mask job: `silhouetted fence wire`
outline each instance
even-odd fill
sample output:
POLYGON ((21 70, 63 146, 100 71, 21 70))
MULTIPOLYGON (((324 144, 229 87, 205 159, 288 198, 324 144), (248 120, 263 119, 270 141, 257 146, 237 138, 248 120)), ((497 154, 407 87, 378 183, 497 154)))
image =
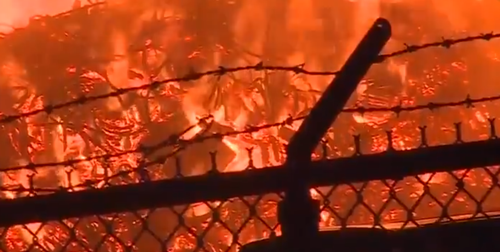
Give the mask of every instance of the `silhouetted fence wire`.
MULTIPOLYGON (((55 104, 46 104, 43 108, 16 115, 1 115, 0 124, 11 122, 21 118, 36 115, 42 113, 50 114, 55 110, 61 109, 70 106, 77 106, 88 102, 105 99, 111 97, 116 97, 132 91, 145 90, 153 90, 157 89, 162 85, 168 83, 176 82, 193 81, 209 75, 220 76, 231 73, 248 70, 261 71, 267 70, 272 71, 289 71, 296 74, 317 75, 336 75, 339 71, 329 72, 321 72, 304 70, 305 64, 294 66, 265 66, 262 62, 255 65, 230 68, 226 68, 222 66, 215 70, 211 70, 199 73, 194 72, 190 73, 185 76, 151 83, 136 87, 126 88, 120 88, 117 90, 103 95, 87 96, 83 96, 71 101, 55 104)), ((479 40, 488 41, 495 39, 500 38, 500 33, 492 32, 478 35, 455 39, 443 39, 442 41, 425 43, 420 45, 409 45, 405 44, 405 48, 401 50, 386 54, 380 55, 376 63, 380 63, 390 58, 410 53, 414 53, 424 49, 435 47, 439 47, 449 49, 453 46, 462 43, 470 42, 479 40)))
MULTIPOLYGON (((159 143, 151 146, 141 146, 136 149, 118 153, 106 154, 88 157, 81 159, 74 159, 61 162, 30 163, 26 165, 18 166, 6 167, 0 170, 0 173, 4 172, 20 170, 26 169, 31 170, 42 168, 58 166, 72 166, 79 163, 87 161, 117 157, 135 153, 140 154, 144 154, 149 152, 153 152, 161 148, 176 145, 185 146, 200 143, 212 139, 220 139, 227 136, 231 136, 254 133, 262 130, 277 127, 289 126, 295 122, 303 120, 306 116, 290 117, 282 121, 270 124, 266 124, 254 126, 248 126, 243 130, 238 130, 222 133, 215 133, 204 136, 198 136, 193 139, 184 140, 179 137, 197 125, 193 125, 176 135, 172 135, 159 143)), ((368 107, 345 108, 342 112, 349 113, 357 113, 362 114, 374 112, 390 112, 397 116, 404 112, 410 112, 422 110, 426 110, 435 111, 442 108, 462 106, 466 108, 470 108, 479 103, 495 101, 500 100, 500 95, 485 97, 475 99, 468 96, 461 101, 447 102, 433 102, 426 104, 411 106, 405 106, 399 105, 388 108, 368 107)), ((173 153, 149 164, 153 164, 164 161, 167 157, 171 157, 176 154, 173 153)), ((205 117, 200 119, 199 124, 203 124, 203 122, 211 117, 205 117)))
MULTIPOLYGON (((382 211, 386 211, 390 200, 396 201, 401 213, 396 214, 396 220, 405 221, 406 225, 418 223, 419 216, 430 216, 427 212, 418 209, 422 204, 427 205, 430 199, 435 205, 430 215, 435 217, 434 222, 448 221, 453 220, 455 214, 464 214, 465 210, 469 215, 460 218, 472 219, 494 214, 500 205, 494 202, 500 188, 496 181, 500 171, 496 166, 500 161, 500 157, 495 154, 500 146, 496 133, 490 140, 468 143, 457 142, 453 145, 427 147, 424 141, 421 148, 407 151, 397 151, 390 147, 387 152, 362 156, 358 149, 353 157, 335 159, 314 162, 308 172, 311 186, 319 187, 319 196, 325 200, 322 210, 335 213, 335 224, 344 227, 351 224, 362 223, 383 227, 391 222, 381 218, 382 211), (340 210, 331 205, 330 200, 337 201, 342 199, 341 188, 344 184, 350 186, 357 198, 353 206, 364 206, 371 210, 360 221, 349 220, 360 214, 356 212, 336 213, 340 210), (398 188, 407 186, 408 179, 424 187, 424 192, 409 206, 407 196, 399 192, 398 188), (493 180, 491 187, 476 188, 468 186, 469 179, 466 174, 480 171, 493 180), (429 180, 416 175, 445 172, 453 182, 436 191, 436 185, 431 185, 429 180), (373 202, 371 190, 381 186, 390 192, 386 199, 379 203, 373 202), (454 193, 443 198, 436 192, 449 190, 454 193), (405 212, 410 213, 418 212, 418 216, 406 215, 405 212), (467 204, 463 203, 463 194, 467 195, 467 204), (332 189, 320 189, 334 184, 332 189), (443 212, 436 212, 435 207, 441 208, 443 212), (376 217, 371 222, 369 216, 376 217), (361 187, 355 183, 363 183, 361 187), (446 156, 455 158, 441 158, 446 156), (370 186, 366 183, 375 183, 370 186), (335 197, 331 198, 334 191, 335 197)), ((228 173, 210 172, 206 175, 180 178, 129 185, 108 187, 103 189, 91 189, 75 192, 58 191, 52 194, 0 201, 0 214, 9 218, 0 218, 0 225, 6 227, 24 223, 53 221, 97 214, 110 214, 116 212, 131 212, 143 209, 153 209, 202 202, 216 202, 234 198, 280 192, 285 189, 287 172, 279 167, 270 167, 266 169, 250 169, 244 172, 228 173), (66 207, 59 207, 63 202, 66 207)), ((231 199, 223 209, 230 208, 236 203, 231 199)), ((215 205, 211 211, 223 211, 215 205)), ((26 188, 36 194, 36 188, 26 188)), ((178 218, 187 218, 183 213, 178 218)))

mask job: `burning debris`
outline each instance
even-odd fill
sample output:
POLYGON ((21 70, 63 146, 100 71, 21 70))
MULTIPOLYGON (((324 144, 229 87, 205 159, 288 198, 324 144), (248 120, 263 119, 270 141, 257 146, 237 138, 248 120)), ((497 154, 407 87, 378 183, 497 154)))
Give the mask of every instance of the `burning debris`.
MULTIPOLYGON (((306 62, 305 67, 320 71, 336 69, 359 36, 357 28, 371 22, 368 18, 383 15, 394 21, 394 44, 411 41, 421 42, 432 36, 438 36, 450 22, 434 25, 441 12, 416 4, 370 1, 371 7, 362 2, 341 1, 332 12, 315 14, 318 8, 332 6, 324 1, 316 6, 311 1, 295 0, 259 4, 249 1, 144 1, 131 3, 125 0, 84 5, 76 0, 72 10, 53 16, 32 16, 26 26, 4 33, 0 42, 0 114, 12 115, 52 106, 83 97, 88 97, 136 87, 136 90, 104 99, 86 101, 80 105, 51 110, 1 125, 0 142, 4 156, 0 161, 3 168, 33 163, 62 163, 35 170, 15 170, 2 173, 1 182, 6 189, 4 196, 10 198, 28 196, 36 192, 16 189, 43 188, 82 190, 89 186, 99 187, 164 178, 203 174, 215 168, 222 172, 239 171, 251 166, 260 167, 283 162, 283 147, 300 122, 246 134, 224 136, 228 132, 245 129, 250 126, 276 123, 290 117, 306 115, 331 77, 298 75, 280 71, 249 71, 219 76, 206 76, 194 81, 171 82, 153 89, 138 89, 143 85, 224 66, 254 65, 260 62, 271 65, 298 65, 306 62), (170 144, 152 153, 134 151, 143 146, 154 146, 166 140, 172 140, 170 144), (182 143, 211 134, 222 136, 191 145, 182 143), (403 12, 411 13, 417 7, 427 17, 399 16, 403 12), (71 166, 63 165, 67 160, 86 160, 71 166), (143 163, 156 163, 137 173, 143 163), (365 15, 375 5, 378 12, 365 15), (167 156, 166 162, 155 162, 167 156)), ((390 59, 374 69, 360 86, 351 106, 376 107, 407 106, 441 100, 457 100, 479 89, 469 83, 484 81, 483 70, 480 75, 472 72, 469 62, 491 69, 499 64, 487 54, 469 53, 474 47, 465 50, 438 52, 429 50, 416 55, 390 59)), ((383 130, 393 130, 393 147, 400 149, 412 148, 422 141, 416 127, 427 124, 429 138, 438 143, 449 140, 446 131, 459 119, 471 130, 463 136, 476 136, 486 131, 485 119, 496 115, 490 104, 465 111, 459 109, 433 114, 425 113, 403 114, 397 119, 392 112, 344 114, 325 139, 328 155, 348 155, 353 152, 351 132, 363 135, 362 146, 364 153, 383 151, 388 145, 383 130)), ((35 244, 51 251, 65 242, 58 241, 69 238, 63 226, 77 224, 67 221, 54 225, 33 224, 7 231, 4 242, 13 251, 35 244)), ((212 209, 218 208, 225 223, 240 223, 249 202, 215 202, 208 204, 196 204, 179 213, 199 228, 204 227, 212 209)), ((83 246, 92 247, 101 237, 95 234, 106 224, 113 225, 118 238, 128 239, 137 222, 129 217, 102 218, 97 221, 85 220, 77 232, 83 244, 74 244, 76 250, 83 246)), ((362 192, 371 208, 383 201, 385 184, 376 182, 362 192)), ((265 225, 252 220, 252 227, 239 237, 245 241, 270 235, 265 225)), ((154 229, 173 231, 177 218, 172 212, 160 211, 162 220, 154 229)), ((450 191, 454 180, 446 175, 427 175, 420 179, 445 186, 439 190, 450 191)), ((335 191, 332 196, 338 200, 331 208, 348 207, 347 196, 355 193, 354 187, 335 191)), ((227 230, 208 235, 206 244, 229 246, 227 230)), ((184 234, 168 242, 175 249, 188 249, 195 242, 184 234)), ((408 200, 420 193, 422 184, 414 181, 401 184, 408 200)), ((266 220, 275 217, 273 202, 269 201, 257 207, 266 220)), ((370 222, 369 214, 360 213, 350 223, 370 222)), ((324 225, 334 224, 336 220, 332 214, 324 212, 324 225)), ((150 251, 148 242, 139 242, 133 246, 150 251)), ((326 194, 328 189, 311 192, 317 196, 326 194)), ((473 184, 482 179, 469 174, 473 184)), ((317 157, 324 154, 319 147, 317 157)), ((403 216, 392 212, 389 216, 403 216)))

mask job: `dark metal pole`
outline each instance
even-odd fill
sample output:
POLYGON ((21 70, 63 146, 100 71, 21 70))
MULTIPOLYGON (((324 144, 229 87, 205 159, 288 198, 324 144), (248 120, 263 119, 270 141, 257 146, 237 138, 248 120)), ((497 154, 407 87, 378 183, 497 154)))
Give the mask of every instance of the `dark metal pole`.
POLYGON ((309 191, 310 186, 306 177, 308 173, 306 169, 310 168, 311 158, 312 153, 324 135, 340 113, 356 88, 371 66, 375 62, 381 51, 391 36, 391 26, 387 20, 379 18, 374 23, 347 60, 337 76, 332 81, 291 140, 287 150, 287 159, 285 167, 288 171, 286 196, 279 206, 279 220, 288 251, 305 252, 314 251, 314 239, 319 231, 319 203, 311 198, 309 191))

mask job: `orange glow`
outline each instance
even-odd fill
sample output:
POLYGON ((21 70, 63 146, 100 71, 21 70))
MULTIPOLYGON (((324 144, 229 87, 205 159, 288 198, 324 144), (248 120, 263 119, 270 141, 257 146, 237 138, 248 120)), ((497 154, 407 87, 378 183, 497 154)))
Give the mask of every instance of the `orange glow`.
MULTIPOLYGON (((309 71, 333 71, 338 69, 367 29, 378 16, 386 17, 392 22, 394 35, 385 52, 401 49, 404 44, 419 44, 498 30, 500 0, 374 0, 204 1, 179 0, 161 4, 153 0, 111 0, 89 11, 50 17, 90 3, 84 0, 0 0, 0 32, 7 34, 0 41, 0 89, 5 90, 6 102, 0 101, 0 114, 21 113, 85 94, 99 94, 121 88, 139 87, 154 80, 163 80, 218 68, 253 65, 262 61, 266 64, 292 66, 304 64, 309 71), (151 25, 153 17, 161 19, 160 25, 151 25), (13 28, 27 28, 24 33, 13 28)), ((180 136, 185 141, 204 134, 245 129, 249 126, 273 123, 305 114, 331 80, 332 76, 306 76, 277 72, 242 71, 222 76, 206 76, 196 81, 169 83, 155 90, 144 90, 87 104, 50 115, 31 116, 0 133, 9 136, 0 145, 15 156, 7 165, 12 166, 35 162, 57 162, 131 151, 146 143, 158 141, 194 125, 180 136)), ((457 101, 469 93, 473 98, 500 94, 498 69, 500 42, 481 42, 458 45, 450 49, 434 48, 393 58, 373 68, 359 86, 348 106, 387 107, 398 105, 411 106, 433 102, 457 101)), ((331 156, 348 156, 354 153, 352 134, 361 134, 363 154, 385 151, 389 143, 385 131, 393 131, 392 146, 402 150, 417 148, 421 141, 417 126, 428 125, 428 144, 447 144, 455 141, 454 122, 462 121, 464 141, 487 138, 487 118, 500 116, 495 101, 468 109, 457 108, 401 114, 400 118, 389 112, 343 114, 327 135, 331 156)), ((180 146, 165 148, 161 153, 177 152, 182 159, 181 170, 184 176, 200 175, 213 168, 209 152, 217 151, 217 169, 221 172, 239 172, 251 165, 258 168, 282 163, 284 146, 301 121, 290 125, 209 141, 184 149, 180 146)), ((345 216, 356 202, 358 190, 362 191, 365 206, 376 209, 395 193, 409 204, 424 196, 428 185, 442 202, 448 200, 454 192, 457 178, 445 173, 408 178, 392 186, 392 182, 371 182, 367 185, 339 186, 330 195, 329 188, 311 189, 314 198, 332 197, 321 213, 321 227, 339 226, 338 216, 345 216)), ((281 233, 276 225, 276 195, 268 196, 256 207, 261 219, 245 222, 249 203, 240 201, 199 203, 191 204, 182 214, 189 228, 182 227, 167 244, 175 251, 192 250, 196 244, 193 234, 210 226, 211 213, 216 207, 230 227, 246 224, 237 242, 243 243, 281 233)), ((10 251, 22 251, 35 242, 47 250, 56 250, 71 236, 64 225, 75 226, 83 245, 94 246, 90 232, 100 238, 105 230, 101 222, 111 222, 117 237, 129 245, 139 222, 129 215, 117 217, 87 218, 80 225, 71 220, 48 224, 35 223, 10 228, 5 239, 10 251)), ((132 153, 106 160, 84 161, 73 167, 50 167, 35 174, 26 170, 0 173, 1 186, 29 188, 33 178, 36 187, 70 187, 74 190, 85 190, 85 182, 137 168, 145 156, 132 153)), ((224 247, 235 247, 233 238, 225 226, 216 223, 207 236, 206 247, 214 251, 222 251, 224 247)), ((485 171, 454 173, 465 181, 469 190, 485 192, 493 181, 485 171)), ((177 219, 173 211, 162 209, 150 221, 164 239, 174 229, 177 219)), ((151 180, 176 177, 176 162, 169 160, 150 169, 151 180)), ((391 202, 386 209, 379 209, 385 224, 406 218, 405 208, 391 202)), ((413 211, 416 218, 435 217, 439 204, 427 198, 413 211)), ((472 212, 474 207, 467 195, 459 194, 450 206, 452 213, 472 212)), ((375 219, 362 205, 347 219, 349 224, 371 224, 375 219)), ((144 178, 135 173, 112 180, 111 184, 137 183, 144 178)), ((140 240, 140 251, 156 251, 150 244, 155 242, 140 240)), ((8 191, 2 197, 13 199, 32 195, 8 191)), ((114 237, 105 242, 107 248, 123 246, 114 237)), ((484 206, 490 210, 500 205, 489 201, 484 206)), ((84 251, 79 244, 71 244, 72 251, 84 251)), ((96 187, 110 186, 102 180, 96 187)))
POLYGON ((34 16, 53 15, 69 10, 73 5, 74 0, 55 0, 51 1, 43 0, 5 0, 0 2, 0 7, 3 11, 0 20, 0 32, 6 32, 10 31, 14 28, 24 27, 29 23, 29 19, 34 16))

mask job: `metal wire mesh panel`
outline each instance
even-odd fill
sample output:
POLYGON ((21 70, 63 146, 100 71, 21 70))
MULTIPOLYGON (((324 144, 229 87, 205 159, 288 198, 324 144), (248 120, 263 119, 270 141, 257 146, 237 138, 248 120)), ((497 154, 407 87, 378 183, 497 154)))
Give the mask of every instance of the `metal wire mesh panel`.
MULTIPOLYGON (((266 195, 231 199, 223 202, 205 202, 167 208, 151 209, 129 213, 119 213, 103 216, 84 217, 46 223, 34 223, 2 229, 2 250, 7 251, 194 251, 235 251, 240 246, 250 242, 281 234, 276 217, 277 202, 281 199, 280 195, 270 194, 266 195)), ((409 177, 399 181, 374 181, 358 184, 312 189, 311 194, 322 202, 321 227, 328 230, 350 227, 370 227, 374 226, 394 230, 440 222, 449 222, 483 218, 492 218, 500 214, 500 206, 497 200, 500 195, 500 188, 497 182, 499 171, 497 167, 464 170, 450 173, 427 174, 417 177, 409 177)))

